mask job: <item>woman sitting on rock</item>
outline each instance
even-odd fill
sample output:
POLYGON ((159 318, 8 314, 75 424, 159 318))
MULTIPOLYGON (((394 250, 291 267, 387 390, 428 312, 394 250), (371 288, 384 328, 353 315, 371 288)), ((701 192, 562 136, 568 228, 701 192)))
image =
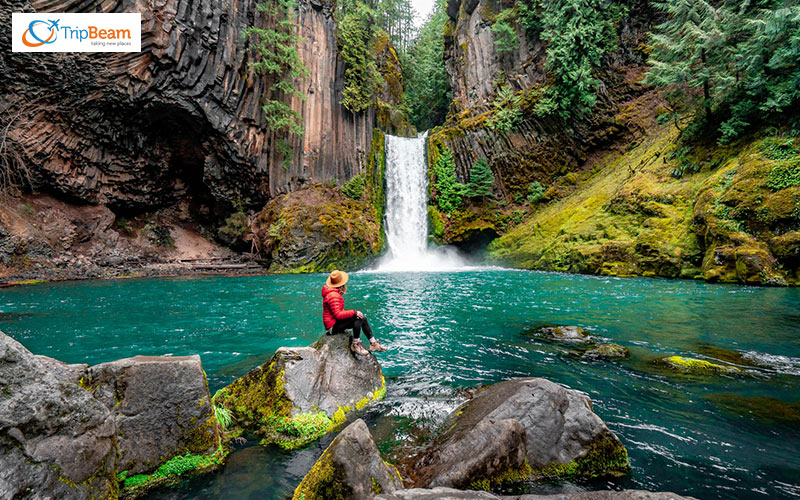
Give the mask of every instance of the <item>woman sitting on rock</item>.
POLYGON ((323 321, 327 334, 335 334, 340 333, 347 329, 352 329, 354 335, 351 349, 354 353, 367 356, 368 352, 364 347, 360 338, 361 328, 370 342, 369 351, 387 351, 373 335, 367 319, 361 311, 351 310, 345 310, 343 296, 346 292, 346 283, 349 278, 347 272, 334 270, 330 275, 322 289, 323 303, 323 321))

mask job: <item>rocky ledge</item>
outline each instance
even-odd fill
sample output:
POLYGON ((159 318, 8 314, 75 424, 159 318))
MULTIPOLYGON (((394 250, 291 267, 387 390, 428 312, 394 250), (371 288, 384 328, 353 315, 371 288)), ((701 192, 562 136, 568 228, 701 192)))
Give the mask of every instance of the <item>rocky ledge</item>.
POLYGON ((221 440, 206 381, 199 356, 177 357, 135 357, 89 367, 84 364, 69 365, 47 357, 34 355, 18 342, 0 332, 0 449, 0 498, 48 498, 70 499, 135 497, 156 486, 175 482, 183 475, 212 469, 221 464, 226 452, 221 440))
POLYGON ((343 334, 322 337, 311 346, 296 348, 280 347, 271 359, 217 392, 212 399, 215 405, 230 412, 238 427, 262 435, 262 444, 276 443, 285 449, 298 448, 330 432, 344 422, 347 414, 362 408, 372 400, 382 399, 385 394, 385 382, 380 365, 372 354, 360 358, 349 350, 350 336, 343 334))

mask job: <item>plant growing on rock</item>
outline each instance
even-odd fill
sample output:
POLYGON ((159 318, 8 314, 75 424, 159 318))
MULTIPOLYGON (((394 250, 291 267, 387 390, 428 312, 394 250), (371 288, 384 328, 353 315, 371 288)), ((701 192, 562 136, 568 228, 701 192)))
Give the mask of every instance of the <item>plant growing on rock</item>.
POLYGON ((536 203, 541 200, 544 196, 545 192, 545 188, 537 181, 533 181, 528 188, 528 194, 526 198, 529 203, 536 203))
POLYGON ((502 85, 498 91, 497 96, 493 102, 494 113, 486 122, 487 126, 491 129, 504 134, 509 132, 515 128, 522 118, 522 112, 520 108, 521 97, 516 95, 510 85, 502 85))
POLYGON ((436 204, 443 213, 447 214, 461 206, 462 198, 464 191, 464 185, 458 182, 455 173, 455 161, 454 154, 448 147, 444 146, 441 151, 433 166, 433 174, 434 178, 433 185, 435 192, 435 196, 436 204))
POLYGON ((490 195, 494 185, 495 179, 491 169, 486 159, 482 158, 476 161, 469 173, 469 181, 465 188, 465 196, 470 198, 483 197, 490 195))
POLYGON ((378 69, 377 54, 370 49, 377 34, 375 20, 377 13, 373 8, 366 4, 358 1, 352 2, 342 2, 338 7, 341 16, 338 23, 337 38, 341 57, 345 64, 345 87, 343 91, 342 104, 349 110, 353 112, 359 112, 364 110, 374 103, 382 78, 378 69))
POLYGON ((515 51, 519 47, 519 43, 515 27, 517 15, 515 9, 504 9, 496 16, 491 27, 491 31, 494 37, 494 44, 497 52, 501 54, 515 51))
POLYGON ((301 116, 282 100, 282 96, 297 96, 305 100, 305 94, 296 87, 295 81, 308 75, 308 71, 301 61, 296 47, 300 39, 297 33, 297 26, 294 20, 295 0, 263 1, 256 8, 267 16, 267 28, 249 27, 242 34, 250 41, 252 50, 255 54, 255 61, 249 63, 249 67, 257 74, 271 77, 275 81, 270 88, 270 97, 266 99, 262 107, 269 128, 276 132, 286 132, 297 135, 303 135, 303 124, 301 116))
POLYGON ((350 179, 345 185, 340 188, 342 194, 350 199, 357 200, 361 199, 366 186, 366 174, 360 174, 350 179))

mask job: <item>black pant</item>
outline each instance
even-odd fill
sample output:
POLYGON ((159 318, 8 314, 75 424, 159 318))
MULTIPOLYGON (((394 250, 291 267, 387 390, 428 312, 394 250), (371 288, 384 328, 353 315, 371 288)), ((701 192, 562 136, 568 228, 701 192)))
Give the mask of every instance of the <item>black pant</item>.
POLYGON ((354 336, 354 340, 360 339, 360 335, 362 328, 366 337, 371 341, 373 337, 372 331, 366 317, 362 319, 355 316, 342 320, 337 320, 332 329, 332 334, 340 333, 347 329, 353 329, 354 336))

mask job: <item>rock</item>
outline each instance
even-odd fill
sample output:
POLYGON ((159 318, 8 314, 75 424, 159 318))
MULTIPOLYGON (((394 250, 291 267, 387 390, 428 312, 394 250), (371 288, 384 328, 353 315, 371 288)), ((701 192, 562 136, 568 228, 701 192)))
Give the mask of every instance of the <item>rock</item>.
POLYGON ((480 421, 472 428, 465 429, 463 434, 455 436, 444 446, 426 458, 427 465, 421 468, 416 481, 432 488, 438 486, 473 489, 488 489, 489 484, 498 484, 514 478, 524 478, 531 472, 526 462, 527 439, 526 431, 520 422, 512 418, 499 420, 485 419, 480 421))
POLYGON ((683 500, 694 500, 693 497, 686 497, 667 492, 652 492, 639 490, 607 491, 591 491, 587 492, 541 495, 499 496, 483 491, 463 491, 447 488, 436 488, 432 489, 410 489, 397 491, 393 494, 387 494, 379 495, 375 500, 683 500))
POLYGON ((115 498, 117 490, 115 471, 115 421, 109 410, 78 385, 62 379, 64 372, 51 371, 49 362, 36 357, 16 341, 0 332, 0 462, 0 498, 68 499, 115 498))
POLYGON ((589 333, 585 329, 575 326, 546 326, 539 329, 540 335, 550 339, 569 342, 580 343, 585 343, 591 340, 589 333))
POLYGON ((714 394, 704 397, 726 413, 754 420, 762 424, 769 426, 781 425, 795 427, 800 425, 800 401, 788 402, 769 397, 746 397, 733 394, 714 394))
POLYGON ((672 356, 670 357, 658 358, 652 361, 652 364, 685 374, 698 375, 720 374, 727 375, 738 375, 744 373, 742 369, 734 366, 717 364, 704 360, 679 356, 672 356))
POLYGON ((140 356, 92 366, 89 370, 86 385, 97 399, 109 408, 117 424, 119 453, 116 469, 121 472, 127 471, 130 476, 151 472, 175 456, 212 454, 220 445, 218 427, 210 399, 206 379, 199 355, 183 357, 162 357, 140 356))
POLYGON ((372 400, 381 399, 385 394, 385 383, 380 365, 373 355, 358 357, 349 350, 350 338, 347 334, 324 335, 315 343, 308 347, 291 348, 281 347, 269 361, 254 369, 214 395, 214 405, 227 406, 240 426, 256 431, 263 436, 262 444, 275 443, 286 449, 297 448, 331 431, 345 420, 346 414, 364 406, 372 400))
POLYGON ((601 344, 588 350, 583 353, 584 358, 615 359, 622 359, 630 357, 630 352, 628 348, 615 344, 601 344))
POLYGON ((439 487, 430 489, 426 489, 416 488, 396 491, 392 494, 382 494, 377 496, 375 500, 498 500, 502 498, 485 491, 465 491, 451 488, 439 487))
POLYGON ((59 360, 45 356, 39 355, 34 355, 39 362, 56 377, 64 381, 82 385, 87 373, 89 364, 68 364, 59 360))
MULTIPOLYGON (((540 378, 508 380, 486 388, 448 417, 444 426, 448 430, 439 436, 422 454, 422 458, 414 468, 415 486, 426 487, 431 485, 486 488, 505 481, 529 476, 546 477, 621 475, 629 471, 627 452, 618 439, 592 410, 589 398, 578 392, 540 378), (525 438, 519 437, 516 443, 494 439, 491 444, 497 456, 516 457, 515 453, 524 453, 525 461, 521 464, 512 460, 506 460, 506 470, 500 470, 494 462, 484 462, 482 469, 479 463, 465 459, 464 451, 472 449, 474 454, 484 446, 489 437, 484 434, 492 430, 499 436, 498 426, 505 426, 502 421, 516 421, 525 431, 525 438), (516 449, 502 449, 516 445, 516 449)), ((493 456, 485 452, 487 458, 493 456)))
POLYGON ((295 490, 293 500, 363 500, 372 499, 377 494, 385 493, 390 494, 402 488, 402 479, 396 469, 383 461, 364 420, 358 419, 347 427, 336 437, 295 490))

